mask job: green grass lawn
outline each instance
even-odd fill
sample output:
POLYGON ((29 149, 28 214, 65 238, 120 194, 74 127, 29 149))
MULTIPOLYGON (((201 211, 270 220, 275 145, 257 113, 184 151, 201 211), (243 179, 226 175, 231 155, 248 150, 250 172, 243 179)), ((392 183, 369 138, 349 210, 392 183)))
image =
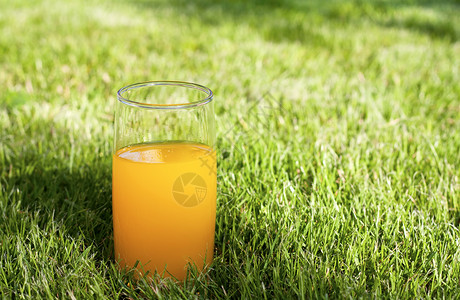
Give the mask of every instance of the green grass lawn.
POLYGON ((178 1, 108 1, 14 1, 0 0, 0 296, 7 298, 66 298, 70 299, 189 298, 460 298, 460 5, 458 1, 316 1, 178 1), (115 92, 124 85, 147 80, 180 80, 196 82, 210 87, 215 93, 218 145, 218 197, 214 262, 207 274, 192 274, 187 282, 134 280, 130 274, 120 273, 114 263, 111 210, 111 154, 115 92))

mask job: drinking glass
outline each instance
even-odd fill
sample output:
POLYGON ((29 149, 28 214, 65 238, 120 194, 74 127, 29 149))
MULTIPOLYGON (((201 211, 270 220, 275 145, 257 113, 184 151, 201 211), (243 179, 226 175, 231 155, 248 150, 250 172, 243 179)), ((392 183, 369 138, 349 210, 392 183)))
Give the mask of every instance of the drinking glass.
POLYGON ((216 156, 214 148, 215 136, 213 101, 213 93, 209 88, 193 83, 173 81, 151 81, 128 85, 118 90, 115 111, 115 123, 112 177, 112 197, 115 258, 121 267, 136 268, 140 274, 157 274, 182 280, 187 276, 187 266, 195 265, 201 271, 212 262, 213 257, 216 205, 216 156))

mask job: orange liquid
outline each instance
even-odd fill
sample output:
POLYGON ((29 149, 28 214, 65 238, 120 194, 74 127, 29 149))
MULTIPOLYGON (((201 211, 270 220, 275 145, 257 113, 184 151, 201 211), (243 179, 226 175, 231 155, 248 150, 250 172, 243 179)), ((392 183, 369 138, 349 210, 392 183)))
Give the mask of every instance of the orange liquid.
POLYGON ((188 263, 195 264, 200 271, 213 260, 216 202, 216 162, 215 153, 210 147, 199 144, 178 142, 176 143, 161 143, 134 145, 118 150, 113 156, 113 183, 112 192, 115 257, 122 267, 132 268, 139 261, 137 269, 143 273, 148 271, 155 272, 167 277, 171 275, 180 280, 185 278, 188 263))

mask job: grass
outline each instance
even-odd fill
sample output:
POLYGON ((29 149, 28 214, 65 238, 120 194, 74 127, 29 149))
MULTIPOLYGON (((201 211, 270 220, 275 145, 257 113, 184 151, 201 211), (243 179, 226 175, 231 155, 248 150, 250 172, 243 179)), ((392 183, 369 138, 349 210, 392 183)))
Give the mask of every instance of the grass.
POLYGON ((460 298, 460 73, 460 10, 459 1, 334 1, 329 3, 292 1, 92 1, 51 2, 46 0, 1 2, 0 21, 0 129, 0 294, 6 298, 323 298, 460 298), (198 82, 214 89, 218 130, 218 195, 215 260, 208 274, 191 273, 191 279, 179 284, 165 280, 135 281, 131 274, 118 272, 114 263, 111 216, 111 144, 115 90, 129 83, 159 79, 198 82))

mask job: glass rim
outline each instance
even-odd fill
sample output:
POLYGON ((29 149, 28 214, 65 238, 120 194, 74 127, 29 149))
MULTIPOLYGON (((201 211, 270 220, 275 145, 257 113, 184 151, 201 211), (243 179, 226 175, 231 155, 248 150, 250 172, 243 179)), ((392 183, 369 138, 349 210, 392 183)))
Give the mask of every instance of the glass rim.
POLYGON ((144 82, 134 83, 121 88, 117 91, 117 95, 118 101, 124 104, 140 108, 153 109, 185 109, 204 105, 211 102, 213 99, 213 94, 212 90, 202 85, 190 82, 180 81, 146 81, 144 82), (123 94, 131 90, 139 88, 148 87, 152 86, 175 86, 188 88, 192 88, 204 92, 207 96, 199 100, 190 102, 182 103, 171 104, 149 103, 128 99, 122 96, 123 94))

